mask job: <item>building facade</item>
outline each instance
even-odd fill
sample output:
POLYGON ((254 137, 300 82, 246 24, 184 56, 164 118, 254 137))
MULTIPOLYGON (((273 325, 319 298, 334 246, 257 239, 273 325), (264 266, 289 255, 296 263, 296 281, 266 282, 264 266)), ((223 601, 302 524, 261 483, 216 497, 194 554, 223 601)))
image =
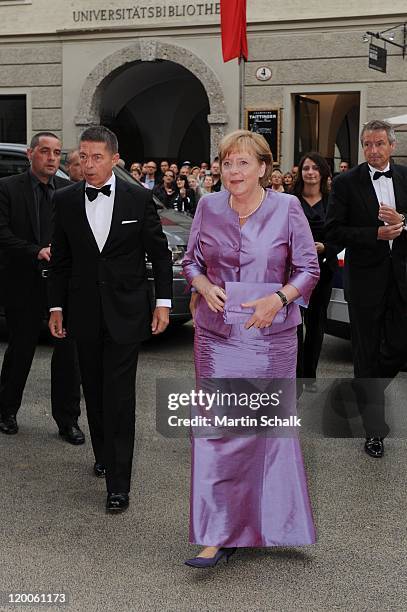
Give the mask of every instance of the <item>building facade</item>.
MULTIPOLYGON (((394 43, 403 44, 403 24, 407 19, 405 0, 395 0, 386 8, 377 0, 365 0, 341 6, 333 0, 301 2, 297 0, 249 0, 247 6, 249 61, 239 67, 237 60, 223 64, 220 37, 220 3, 215 1, 169 0, 147 0, 127 5, 124 1, 76 0, 50 2, 46 0, 0 0, 0 141, 27 142, 34 131, 51 130, 61 136, 65 149, 75 146, 79 133, 89 124, 104 123, 118 134, 121 154, 129 165, 135 159, 207 160, 216 154, 219 139, 226 133, 245 123, 269 136, 276 162, 286 171, 307 149, 316 148, 335 165, 343 157, 356 164, 359 158, 358 135, 361 125, 371 118, 386 118, 407 113, 407 59, 403 60, 401 48, 387 44, 387 72, 382 72, 368 68, 368 46, 362 39, 366 33, 394 29, 394 43)), ((400 126, 395 160, 407 164, 407 133, 400 126)), ((372 42, 383 48, 384 43, 373 37, 372 42)))

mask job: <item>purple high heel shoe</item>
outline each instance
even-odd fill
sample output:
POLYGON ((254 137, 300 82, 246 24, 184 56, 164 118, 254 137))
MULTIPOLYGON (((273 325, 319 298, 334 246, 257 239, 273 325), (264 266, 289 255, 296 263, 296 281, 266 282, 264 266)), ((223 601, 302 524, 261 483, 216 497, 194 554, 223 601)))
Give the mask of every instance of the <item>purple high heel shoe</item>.
POLYGON ((237 547, 231 548, 225 548, 221 547, 214 556, 209 558, 201 557, 196 557, 186 560, 185 564, 191 567, 198 568, 204 568, 215 567, 220 560, 224 558, 227 563, 229 559, 235 552, 237 547))

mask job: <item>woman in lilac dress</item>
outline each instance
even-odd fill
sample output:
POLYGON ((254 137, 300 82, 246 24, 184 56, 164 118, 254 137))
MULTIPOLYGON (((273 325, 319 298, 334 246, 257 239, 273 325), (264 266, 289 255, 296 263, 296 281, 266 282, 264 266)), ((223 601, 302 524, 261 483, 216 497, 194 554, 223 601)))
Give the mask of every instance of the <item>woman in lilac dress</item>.
MULTIPOLYGON (((266 189, 272 168, 272 154, 264 138, 255 133, 239 129, 222 140, 219 154, 225 190, 204 197, 200 200, 192 227, 186 255, 183 262, 184 274, 195 291, 192 302, 195 327, 195 365, 197 379, 295 379, 297 344, 296 328, 301 319, 297 302, 305 306, 319 277, 319 267, 313 238, 307 221, 296 197, 266 189), (248 313, 245 323, 229 323, 227 315, 229 287, 233 287, 237 300, 248 313), (266 293, 272 283, 275 289, 266 293), (251 286, 255 295, 250 299, 251 286)), ((300 445, 297 437, 275 437, 258 434, 246 436, 220 435, 213 437, 192 436, 192 462, 190 542, 205 546, 198 556, 185 562, 194 567, 214 566, 220 559, 229 557, 236 547, 298 546, 315 543, 315 533, 300 445)))

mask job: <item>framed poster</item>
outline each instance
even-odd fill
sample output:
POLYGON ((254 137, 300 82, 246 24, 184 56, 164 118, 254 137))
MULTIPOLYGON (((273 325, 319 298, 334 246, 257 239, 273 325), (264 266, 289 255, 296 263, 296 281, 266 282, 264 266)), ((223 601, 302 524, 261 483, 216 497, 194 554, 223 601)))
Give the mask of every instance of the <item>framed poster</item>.
POLYGON ((280 163, 280 127, 281 113, 280 109, 269 109, 247 108, 245 112, 245 127, 249 130, 263 135, 270 147, 273 157, 273 165, 278 166, 280 163))

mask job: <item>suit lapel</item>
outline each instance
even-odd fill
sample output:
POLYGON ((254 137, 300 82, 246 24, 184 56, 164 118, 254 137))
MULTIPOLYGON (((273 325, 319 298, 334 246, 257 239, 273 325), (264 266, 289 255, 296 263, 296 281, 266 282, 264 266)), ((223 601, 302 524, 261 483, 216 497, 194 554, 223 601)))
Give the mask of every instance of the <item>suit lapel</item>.
POLYGON ((92 245, 96 250, 99 255, 100 251, 87 217, 85 205, 85 181, 80 181, 82 182, 76 183, 76 193, 75 198, 76 204, 79 208, 80 212, 80 219, 84 229, 84 236, 89 240, 92 245))
POLYGON ((38 244, 40 241, 40 233, 39 220, 37 214, 36 204, 34 191, 32 185, 31 178, 28 171, 22 175, 22 192, 24 196, 27 212, 29 218, 31 222, 33 233, 38 244))
POLYGON ((363 201, 370 216, 378 223, 379 203, 370 176, 368 164, 365 163, 360 166, 360 181, 359 183, 361 196, 363 201))
POLYGON ((128 193, 125 182, 120 179, 116 176, 116 181, 115 196, 113 208, 112 219, 110 228, 108 236, 104 246, 103 245, 102 253, 108 250, 114 240, 120 231, 122 215, 121 212, 125 204, 126 198, 128 197, 128 193))

